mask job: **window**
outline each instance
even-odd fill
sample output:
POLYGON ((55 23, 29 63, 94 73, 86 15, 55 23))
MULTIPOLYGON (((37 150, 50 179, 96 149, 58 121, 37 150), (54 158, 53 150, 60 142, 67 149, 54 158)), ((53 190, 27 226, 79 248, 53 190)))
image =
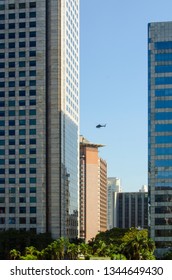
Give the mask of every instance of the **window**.
POLYGON ((36 2, 30 2, 30 3, 29 7, 32 8, 36 8, 36 2))
POLYGON ((36 125, 36 119, 30 119, 29 121, 29 125, 36 125))
POLYGON ((30 61, 29 64, 29 66, 36 66, 36 61, 30 61))
POLYGON ((26 188, 24 187, 20 187, 19 192, 20 193, 26 193, 26 188))
POLYGON ((30 22, 29 25, 30 28, 35 27, 36 27, 36 22, 34 21, 35 22, 30 22))
POLYGON ((19 24, 19 28, 25 28, 26 27, 26 23, 24 22, 20 22, 19 24))
POLYGON ((24 158, 20 158, 19 160, 19 164, 26 164, 26 159, 24 158))
POLYGON ((26 5, 25 3, 19 3, 19 9, 23 9, 27 6, 26 5))
POLYGON ((10 42, 9 44, 9 48, 15 48, 15 42, 10 42))
POLYGON ((25 90, 20 90, 19 92, 19 96, 25 96, 26 94, 25 90))
POLYGON ((36 16, 36 12, 30 12, 29 14, 30 18, 35 18, 36 16))
POLYGON ((26 82, 24 81, 19 81, 19 86, 23 87, 24 86, 26 85, 26 82))
POLYGON ((26 129, 19 129, 19 135, 26 135, 26 129))
POLYGON ((26 168, 19 168, 19 174, 26 174, 26 168))
POLYGON ((15 58, 15 52, 9 52, 9 58, 15 58))
POLYGON ((10 165, 14 165, 15 163, 15 159, 13 158, 11 159, 9 159, 9 163, 10 165))
POLYGON ((19 106, 25 106, 25 100, 20 100, 19 102, 19 106))
POLYGON ((15 23, 9 23, 9 29, 15 29, 15 23))
POLYGON ((36 90, 31 90, 29 91, 30 95, 31 96, 35 96, 36 94, 36 90))
POLYGON ((14 72, 9 72, 9 77, 15 77, 15 72, 13 71, 14 72))
POLYGON ((30 178, 30 182, 31 184, 35 184, 36 182, 36 178, 30 178))
POLYGON ((26 64, 25 61, 19 61, 19 67, 25 67, 26 64))
POLYGON ((15 87, 15 81, 9 81, 9 87, 15 87))
POLYGON ((9 184, 15 184, 16 180, 15 182, 15 178, 9 178, 9 184))
POLYGON ((15 197, 9 197, 9 203, 15 203, 16 201, 15 197))
POLYGON ((9 100, 8 102, 8 106, 15 106, 15 100, 9 100))
POLYGON ((13 168, 9 168, 9 174, 15 174, 15 169, 13 168))
POLYGON ((29 115, 36 115, 36 110, 34 109, 30 110, 29 111, 29 115))
POLYGON ((15 110, 9 110, 9 111, 8 115, 11 116, 15 116, 15 110))
POLYGON ((19 116, 25 116, 26 115, 26 111, 24 110, 19 110, 19 116))
MULTIPOLYGON (((25 42, 19 42, 19 48, 25 48, 26 44, 25 42)), ((21 57, 21 56, 20 55, 20 57, 21 57)))
MULTIPOLYGON (((36 168, 30 168, 30 174, 36 174, 36 168)), ((4 171, 5 173, 5 170, 4 171)))
POLYGON ((9 211, 10 215, 11 213, 15 213, 15 207, 9 207, 9 211))
POLYGON ((19 121, 19 125, 26 125, 26 120, 24 119, 20 120, 19 121))
POLYGON ((9 139, 9 145, 15 145, 15 139, 9 139))
POLYGON ((19 178, 19 183, 21 184, 25 184, 26 182, 26 178, 19 178))
POLYGON ((30 164, 36 164, 36 158, 30 158, 30 164))
POLYGON ((9 126, 15 126, 15 120, 9 120, 9 126))
POLYGON ((36 76, 36 70, 31 70, 30 72, 29 70, 29 75, 32 76, 36 76))
POLYGON ((21 51, 23 52, 19 52, 19 57, 25 57, 26 54, 25 51, 21 51))
POLYGON ((9 155, 15 155, 15 149, 9 149, 9 155))
POLYGON ((15 19, 15 13, 11 13, 10 15, 9 13, 9 19, 15 19))
POLYGON ((1 91, 0 93, 0 97, 5 97, 5 92, 1 91))
POLYGON ((26 213, 26 207, 19 207, 19 212, 22 213, 26 213))
POLYGON ((31 57, 35 57, 36 55, 36 51, 31 51, 29 52, 30 56, 31 57))
POLYGON ((29 131, 30 135, 36 135, 36 129, 30 129, 29 131))
POLYGON ((10 68, 14 68, 15 66, 15 62, 9 62, 9 66, 10 68))
POLYGON ((26 218, 24 217, 20 217, 19 219, 19 223, 22 224, 26 224, 26 218))
POLYGON ((8 6, 10 10, 13 9, 15 9, 15 4, 9 4, 8 6))
POLYGON ((15 33, 9 33, 8 38, 10 39, 14 39, 15 37, 15 33))
POLYGON ((30 213, 36 213, 36 207, 30 207, 30 213))
POLYGON ((30 139, 30 145, 32 145, 36 144, 36 139, 30 139))
POLYGON ((30 100, 29 104, 32 106, 32 105, 36 105, 36 100, 32 99, 34 100, 30 100))
POLYGON ((26 37, 26 33, 24 32, 19 32, 19 38, 25 38, 26 37))
POLYGON ((36 203, 36 197, 30 197, 30 203, 36 203))
POLYGON ((26 14, 24 13, 19 13, 19 18, 22 19, 26 17, 26 14))
POLYGON ((26 139, 19 139, 19 145, 25 145, 26 143, 26 139))
POLYGON ((26 149, 19 149, 19 155, 24 154, 26 154, 26 149))
POLYGON ((9 97, 15 97, 15 91, 9 91, 9 97))

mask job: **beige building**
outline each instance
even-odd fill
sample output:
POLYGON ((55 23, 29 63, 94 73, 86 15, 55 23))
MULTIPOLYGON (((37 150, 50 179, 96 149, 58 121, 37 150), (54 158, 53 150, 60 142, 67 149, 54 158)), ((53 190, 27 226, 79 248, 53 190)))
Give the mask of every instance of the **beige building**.
POLYGON ((107 165, 105 161, 99 157, 98 152, 98 148, 104 145, 91 143, 81 135, 80 140, 80 237, 87 241, 96 236, 98 232, 107 230, 107 165))

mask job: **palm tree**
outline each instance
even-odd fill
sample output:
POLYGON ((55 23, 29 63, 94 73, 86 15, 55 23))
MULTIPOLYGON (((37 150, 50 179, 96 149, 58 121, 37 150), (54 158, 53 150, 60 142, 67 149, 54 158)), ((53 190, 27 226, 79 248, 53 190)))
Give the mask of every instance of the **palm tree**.
POLYGON ((16 250, 17 249, 13 249, 11 250, 10 251, 10 259, 15 260, 20 260, 21 255, 20 251, 16 250))

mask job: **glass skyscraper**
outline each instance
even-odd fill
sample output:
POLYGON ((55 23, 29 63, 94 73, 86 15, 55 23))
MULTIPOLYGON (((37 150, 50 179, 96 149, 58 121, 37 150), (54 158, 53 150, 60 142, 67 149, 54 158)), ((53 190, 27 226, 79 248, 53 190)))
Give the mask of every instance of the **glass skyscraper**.
POLYGON ((157 248, 172 247, 172 22, 158 22, 148 24, 148 173, 149 207, 150 237, 153 238, 156 244, 157 248))
POLYGON ((78 234, 78 220, 79 144, 79 0, 0 0, 0 7, 0 230, 14 229, 23 230, 32 230, 38 233, 51 232, 53 238, 64 236, 74 239, 78 234))

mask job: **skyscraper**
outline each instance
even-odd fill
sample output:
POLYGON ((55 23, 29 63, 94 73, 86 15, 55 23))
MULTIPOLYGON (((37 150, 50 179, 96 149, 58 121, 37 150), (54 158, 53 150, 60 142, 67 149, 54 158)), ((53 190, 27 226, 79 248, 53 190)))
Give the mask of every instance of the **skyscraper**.
POLYGON ((156 246, 160 248, 172 246, 172 22, 160 22, 156 23, 150 23, 148 26, 148 166, 149 174, 148 179, 150 226, 150 236, 156 242, 156 246))
POLYGON ((80 237, 88 241, 92 238, 95 237, 98 232, 102 232, 107 230, 107 163, 103 159, 99 157, 98 152, 98 148, 104 146, 101 144, 95 144, 90 142, 82 136, 80 138, 80 237))
POLYGON ((53 238, 64 236, 74 239, 77 235, 78 221, 79 143, 79 0, 0 0, 0 7, 0 230, 13 228, 21 230, 32 230, 38 233, 51 232, 53 238))

